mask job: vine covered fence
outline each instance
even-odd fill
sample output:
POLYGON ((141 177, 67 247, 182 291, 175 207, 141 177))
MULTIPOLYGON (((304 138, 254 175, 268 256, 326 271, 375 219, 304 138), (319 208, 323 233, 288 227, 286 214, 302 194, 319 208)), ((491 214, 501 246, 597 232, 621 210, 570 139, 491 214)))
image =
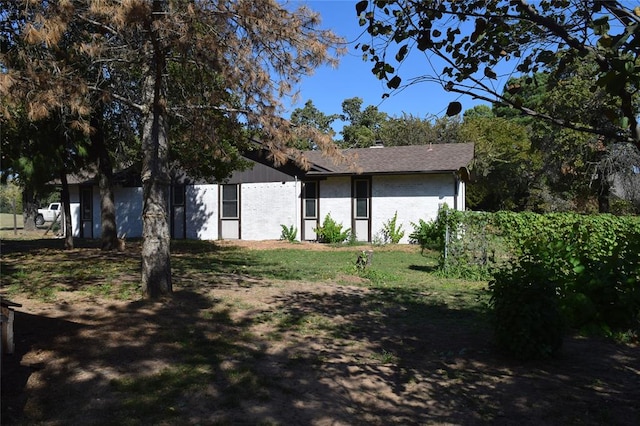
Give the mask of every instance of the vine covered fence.
POLYGON ((558 349, 561 329, 566 326, 608 335, 622 333, 637 341, 640 330, 640 216, 582 215, 571 213, 546 214, 503 212, 494 213, 458 212, 444 207, 435 221, 415 224, 412 239, 424 248, 440 250, 440 269, 446 276, 489 280, 490 306, 495 317, 496 333, 499 342, 503 342, 509 351, 522 358, 552 354, 558 349))
POLYGON ((562 249, 565 253, 557 252, 572 262, 602 262, 610 260, 612 256, 633 257, 632 248, 640 245, 640 216, 616 216, 607 214, 583 215, 572 213, 559 213, 541 214, 529 212, 502 212, 492 213, 468 211, 463 212, 450 209, 446 205, 441 208, 435 221, 415 224, 411 239, 423 247, 440 251, 440 268, 451 275, 468 275, 473 274, 489 278, 493 270, 525 255, 530 255, 549 248, 562 249))

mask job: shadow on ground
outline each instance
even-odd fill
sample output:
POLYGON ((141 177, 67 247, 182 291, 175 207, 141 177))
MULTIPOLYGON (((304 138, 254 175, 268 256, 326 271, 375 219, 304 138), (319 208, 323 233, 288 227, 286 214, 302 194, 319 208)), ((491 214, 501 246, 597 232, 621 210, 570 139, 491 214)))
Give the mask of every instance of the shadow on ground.
POLYGON ((515 364, 495 353, 483 326, 472 326, 476 314, 449 312, 444 306, 397 306, 375 293, 348 288, 324 293, 301 291, 284 292, 272 300, 272 309, 246 312, 240 320, 209 296, 180 291, 166 304, 134 303, 89 307, 80 312, 73 306, 56 309, 56 315, 20 313, 16 315, 17 353, 3 358, 2 381, 2 424, 95 424, 97 419, 106 424, 261 424, 638 424, 638 350, 586 339, 569 339, 562 358, 545 363, 515 364))
POLYGON ((16 354, 2 357, 2 424, 297 424, 301 425, 476 424, 529 425, 602 424, 631 425, 640 424, 640 360, 638 348, 595 339, 568 338, 560 359, 522 364, 509 361, 494 350, 485 318, 478 312, 458 309, 398 290, 385 290, 321 283, 258 280, 233 272, 233 268, 213 273, 207 282, 200 286, 176 273, 176 282, 186 282, 171 299, 163 302, 122 302, 92 297, 47 303, 26 299, 16 316, 16 354))

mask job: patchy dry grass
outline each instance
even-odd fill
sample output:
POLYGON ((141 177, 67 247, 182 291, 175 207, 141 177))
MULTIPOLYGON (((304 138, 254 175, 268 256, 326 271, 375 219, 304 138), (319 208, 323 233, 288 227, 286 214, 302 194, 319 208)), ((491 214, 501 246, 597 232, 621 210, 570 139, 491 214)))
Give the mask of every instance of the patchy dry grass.
POLYGON ((2 294, 23 304, 16 314, 16 354, 2 357, 2 424, 118 424, 305 424, 314 425, 343 424, 640 424, 640 360, 638 348, 595 339, 568 338, 561 359, 520 365, 504 358, 493 347, 485 313, 485 283, 440 279, 430 272, 436 259, 421 256, 417 247, 375 247, 373 265, 361 273, 354 266, 360 247, 331 248, 316 245, 269 243, 236 245, 201 242, 176 242, 173 247, 174 297, 161 303, 139 300, 139 244, 130 241, 124 253, 102 253, 93 241, 78 241, 76 250, 62 251, 56 240, 22 241, 2 240, 2 294))

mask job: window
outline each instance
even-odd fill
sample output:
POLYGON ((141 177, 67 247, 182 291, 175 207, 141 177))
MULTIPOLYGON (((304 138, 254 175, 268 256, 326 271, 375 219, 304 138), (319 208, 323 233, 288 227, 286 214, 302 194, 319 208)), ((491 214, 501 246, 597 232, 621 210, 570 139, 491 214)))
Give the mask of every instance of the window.
POLYGON ((317 219, 317 186, 318 182, 305 182, 304 185, 303 195, 304 211, 304 219, 317 219))
POLYGON ((354 182, 355 214, 355 218, 368 218, 369 214, 369 184, 368 180, 357 180, 354 182))
POLYGON ((183 185, 176 185, 172 186, 172 202, 174 206, 181 206, 185 204, 185 186, 183 185))
POLYGON ((222 185, 222 218, 238 218, 238 186, 233 184, 227 185, 222 185))
POLYGON ((82 220, 88 221, 92 220, 92 192, 91 188, 82 188, 81 193, 81 208, 82 220))

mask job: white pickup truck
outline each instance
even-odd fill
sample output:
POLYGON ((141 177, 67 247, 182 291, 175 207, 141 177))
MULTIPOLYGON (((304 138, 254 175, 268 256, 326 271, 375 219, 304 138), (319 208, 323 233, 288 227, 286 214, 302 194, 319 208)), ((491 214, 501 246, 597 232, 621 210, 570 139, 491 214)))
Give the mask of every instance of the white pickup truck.
POLYGON ((61 203, 57 202, 58 203, 50 203, 47 209, 39 209, 34 223, 38 226, 42 226, 46 222, 53 222, 58 216, 61 212, 61 203))

